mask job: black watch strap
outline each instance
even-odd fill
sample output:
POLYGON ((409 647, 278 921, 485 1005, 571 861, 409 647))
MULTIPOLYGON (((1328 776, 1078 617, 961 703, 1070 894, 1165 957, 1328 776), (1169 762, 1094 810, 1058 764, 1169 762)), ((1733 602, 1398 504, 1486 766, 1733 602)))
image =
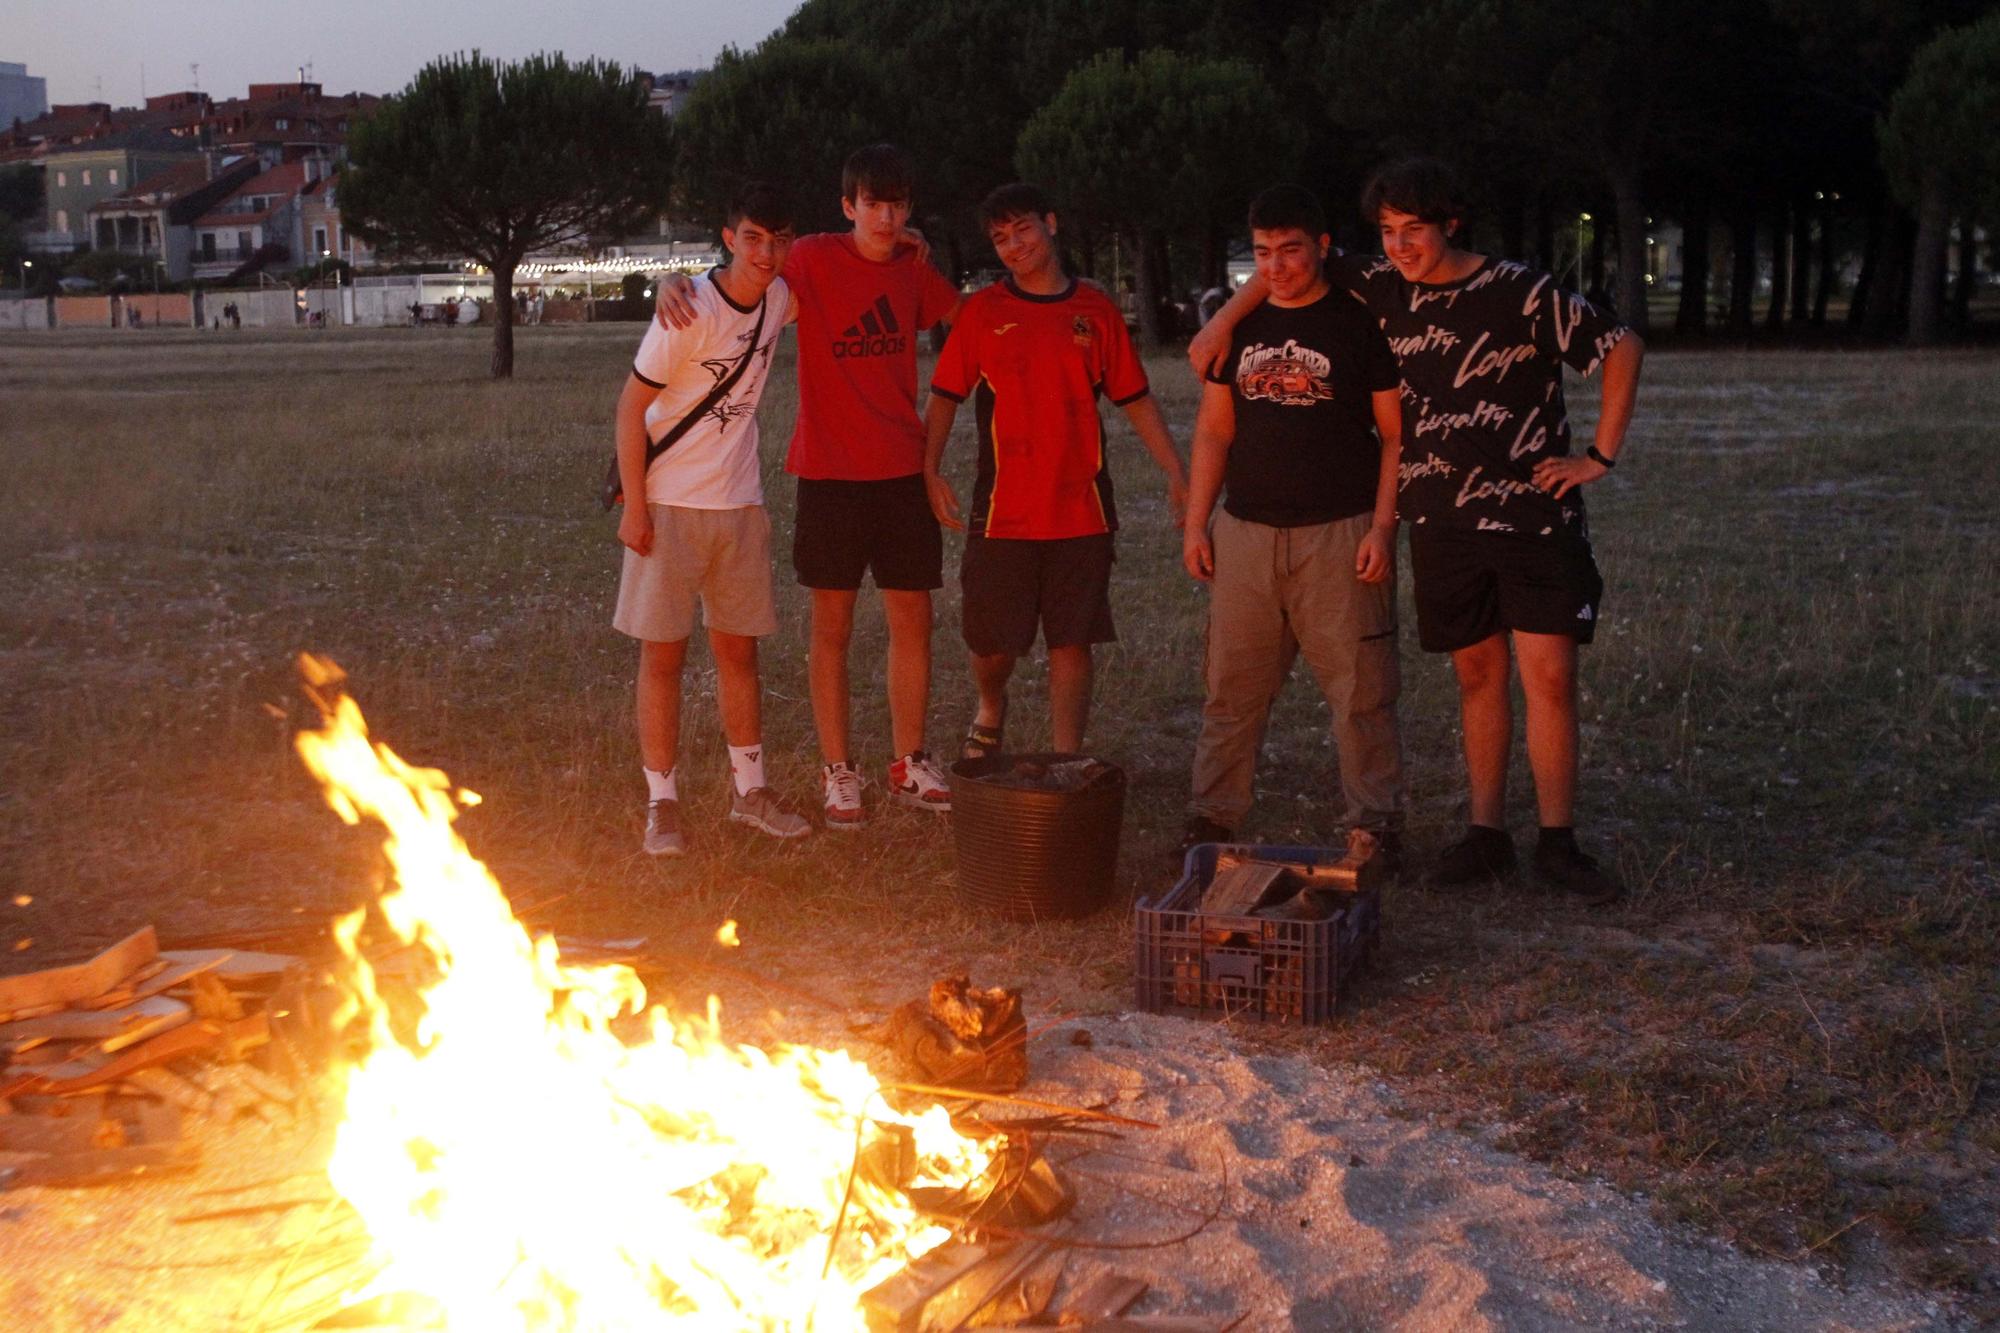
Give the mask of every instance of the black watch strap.
POLYGON ((1601 452, 1593 443, 1586 450, 1586 456, 1608 470, 1615 468, 1615 461, 1601 452))

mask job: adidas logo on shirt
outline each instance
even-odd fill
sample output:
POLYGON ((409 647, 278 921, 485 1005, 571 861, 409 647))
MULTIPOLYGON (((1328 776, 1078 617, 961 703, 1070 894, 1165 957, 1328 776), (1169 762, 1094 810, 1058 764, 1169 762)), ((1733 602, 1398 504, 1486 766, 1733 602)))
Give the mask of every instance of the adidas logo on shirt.
POLYGON ((1594 619, 1593 608, 1586 603, 1579 612, 1576 618, 1580 620, 1589 621, 1594 619))
POLYGON ((901 354, 907 347, 907 337, 901 330, 888 298, 884 295, 877 298, 832 344, 833 357, 840 359, 901 354))

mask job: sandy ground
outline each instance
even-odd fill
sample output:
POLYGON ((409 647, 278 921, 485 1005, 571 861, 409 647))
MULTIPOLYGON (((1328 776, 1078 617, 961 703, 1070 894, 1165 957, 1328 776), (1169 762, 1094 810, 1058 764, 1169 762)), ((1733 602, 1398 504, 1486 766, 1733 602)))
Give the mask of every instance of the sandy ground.
MULTIPOLYGON (((1066 1284, 1107 1268, 1153 1284, 1134 1313, 1243 1315, 1243 1330, 1554 1330, 1559 1329, 1904 1330, 1972 1327, 1920 1292, 1834 1285, 1811 1266, 1755 1260, 1714 1241, 1660 1226, 1642 1203, 1597 1185, 1566 1181, 1533 1164, 1407 1115, 1386 1086, 1355 1067, 1321 1068, 1298 1056, 1246 1054, 1226 1028, 1140 1013, 1075 1019, 1035 1039, 1031 1096, 1159 1123, 1159 1130, 1123 1130, 1116 1139, 1059 1138, 1050 1151, 1078 1192, 1066 1284)), ((38 1330, 299 1329, 328 1313, 360 1240, 315 1168, 325 1136, 311 1125, 239 1125, 211 1133, 207 1164, 198 1175, 84 1190, 23 1189, 0 1195, 0 1305, 9 1327, 38 1330)))

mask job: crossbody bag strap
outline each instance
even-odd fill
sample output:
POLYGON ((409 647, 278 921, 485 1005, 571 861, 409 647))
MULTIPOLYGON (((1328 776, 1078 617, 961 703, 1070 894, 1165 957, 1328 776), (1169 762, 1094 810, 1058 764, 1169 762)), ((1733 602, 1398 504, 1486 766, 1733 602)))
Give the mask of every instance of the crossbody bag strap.
POLYGON ((685 415, 657 441, 649 442, 645 460, 647 469, 733 390, 756 355, 761 337, 761 331, 768 308, 768 296, 761 298, 757 317, 752 330, 748 350, 732 371, 717 383, 707 396, 685 415))

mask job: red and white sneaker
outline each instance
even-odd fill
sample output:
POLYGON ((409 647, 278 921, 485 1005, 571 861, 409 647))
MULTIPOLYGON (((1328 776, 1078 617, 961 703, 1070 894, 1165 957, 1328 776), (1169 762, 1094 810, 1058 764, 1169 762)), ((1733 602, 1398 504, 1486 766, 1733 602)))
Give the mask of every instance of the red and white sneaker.
POLYGON ((868 815, 862 799, 863 777, 848 761, 824 765, 822 771, 825 826, 829 829, 857 830, 868 822, 868 815))
POLYGON ((892 799, 898 804, 947 814, 951 808, 950 788, 943 773, 925 751, 918 750, 892 762, 889 768, 888 780, 892 799))

